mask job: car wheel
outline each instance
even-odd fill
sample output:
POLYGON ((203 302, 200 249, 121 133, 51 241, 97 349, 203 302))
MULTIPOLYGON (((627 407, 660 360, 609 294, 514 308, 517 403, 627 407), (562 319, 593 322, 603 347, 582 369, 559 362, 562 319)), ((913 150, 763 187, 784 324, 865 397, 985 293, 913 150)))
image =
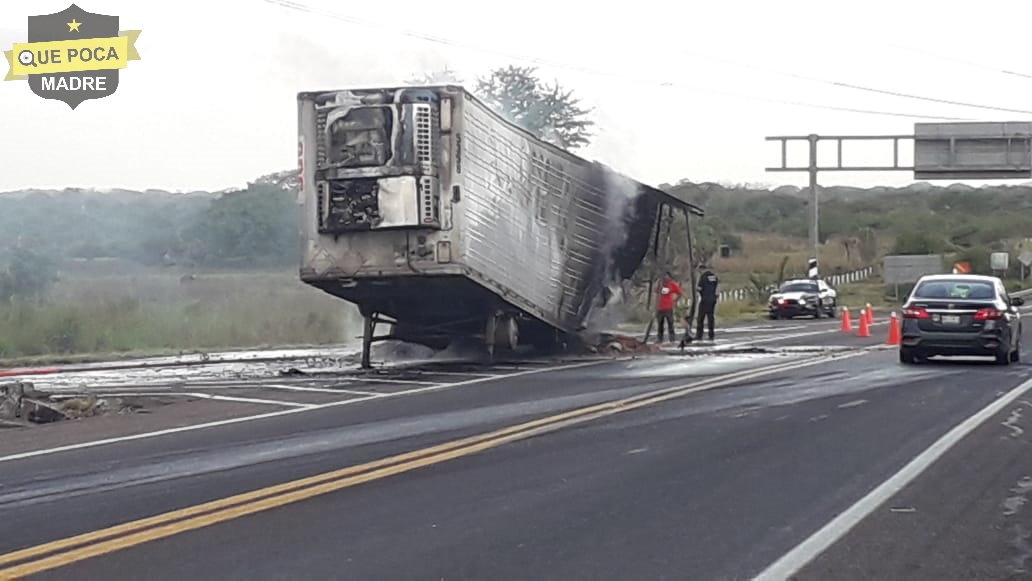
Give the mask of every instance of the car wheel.
POLYGON ((1008 365, 1011 361, 1011 356, 1009 348, 1008 350, 1002 350, 998 351, 995 355, 995 360, 996 364, 1004 366, 1008 365))
POLYGON ((1013 363, 1020 362, 1020 343, 1018 343, 1013 351, 1009 355, 1009 361, 1013 363))
POLYGON ((818 304, 815 309, 814 314, 814 318, 816 319, 820 319, 822 314, 823 306, 822 304, 818 303, 818 304))
POLYGON ((833 303, 829 308, 828 312, 827 313, 829 318, 835 319, 837 315, 836 307, 833 303))
POLYGON ((899 349, 899 359, 900 363, 907 364, 915 364, 920 362, 911 348, 906 348, 904 347, 899 349))

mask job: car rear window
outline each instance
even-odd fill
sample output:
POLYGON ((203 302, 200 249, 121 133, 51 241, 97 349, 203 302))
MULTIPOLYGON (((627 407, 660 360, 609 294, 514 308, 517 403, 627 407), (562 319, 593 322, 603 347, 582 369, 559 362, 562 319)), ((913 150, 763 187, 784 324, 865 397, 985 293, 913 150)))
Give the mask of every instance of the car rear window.
POLYGON ((959 280, 939 280, 935 281, 927 281, 919 285, 915 291, 914 297, 924 299, 956 299, 991 300, 995 298, 994 284, 986 282, 959 280))
POLYGON ((813 283, 790 283, 782 286, 780 290, 782 292, 817 292, 817 285, 813 283))

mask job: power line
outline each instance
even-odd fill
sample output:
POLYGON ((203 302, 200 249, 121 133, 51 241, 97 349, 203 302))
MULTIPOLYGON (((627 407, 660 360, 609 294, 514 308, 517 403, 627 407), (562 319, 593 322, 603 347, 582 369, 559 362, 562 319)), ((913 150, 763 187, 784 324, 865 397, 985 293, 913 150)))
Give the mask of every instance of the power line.
POLYGON ((923 55, 947 62, 951 62, 971 67, 1005 75, 1027 79, 1032 79, 1032 74, 1004 69, 991 65, 970 61, 953 56, 925 50, 914 47, 893 43, 886 43, 886 46, 923 55))
MULTIPOLYGON (((394 27, 356 17, 343 15, 316 8, 291 0, 264 0, 265 2, 297 11, 320 15, 354 24, 388 29, 393 33, 451 47, 498 55, 510 59, 539 65, 576 71, 593 75, 609 77, 625 80, 634 77, 609 71, 604 71, 557 61, 488 48, 446 38, 394 27)), ((671 88, 710 93, 722 96, 788 106, 872 115, 918 119, 958 121, 972 121, 968 118, 856 108, 799 101, 784 100, 726 91, 675 82, 664 82, 635 78, 639 83, 650 84, 664 88, 671 88)), ((810 80, 815 80, 804 76, 777 71, 777 73, 810 80)), ((751 65, 744 65, 727 61, 728 63, 749 68, 758 68, 751 65)))
POLYGON ((843 88, 909 99, 971 108, 1023 114, 1032 114, 1032 110, 1018 109, 953 100, 914 94, 838 81, 835 80, 764 67, 706 55, 691 54, 690 56, 711 60, 737 67, 750 69, 791 78, 843 88))

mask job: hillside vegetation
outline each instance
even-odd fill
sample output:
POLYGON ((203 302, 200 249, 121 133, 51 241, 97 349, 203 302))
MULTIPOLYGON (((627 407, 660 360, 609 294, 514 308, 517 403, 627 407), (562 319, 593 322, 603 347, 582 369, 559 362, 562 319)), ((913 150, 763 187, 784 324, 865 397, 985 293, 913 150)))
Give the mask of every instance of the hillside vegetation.
MULTIPOLYGON (((959 185, 944 187, 920 183, 903 188, 884 188, 864 189, 837 187, 820 189, 822 260, 827 272, 877 263, 885 253, 911 254, 946 253, 958 260, 970 260, 977 272, 988 272, 988 254, 993 251, 1014 250, 1019 242, 1032 235, 1032 185, 975 188, 959 185)), ((789 271, 800 272, 805 266, 805 247, 809 210, 808 191, 790 187, 765 190, 709 184, 680 183, 666 188, 686 196, 706 209, 707 217, 696 229, 702 253, 706 258, 716 253, 718 245, 724 244, 741 253, 742 259, 723 262, 726 267, 746 266, 746 271, 773 273, 784 255, 790 256, 789 271), (777 236, 761 247, 743 248, 743 235, 777 236)), ((686 255, 684 244, 676 234, 673 239, 681 254, 686 255)), ((1011 260, 1016 273, 1017 261, 1011 260)))

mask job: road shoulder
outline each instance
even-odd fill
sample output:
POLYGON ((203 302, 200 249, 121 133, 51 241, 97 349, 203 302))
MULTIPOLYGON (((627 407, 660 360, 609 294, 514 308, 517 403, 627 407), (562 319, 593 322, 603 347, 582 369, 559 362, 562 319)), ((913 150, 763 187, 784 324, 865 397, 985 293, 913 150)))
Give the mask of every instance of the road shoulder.
POLYGON ((1012 403, 969 435, 922 474, 796 575, 793 579, 1001 579, 1026 578, 1032 570, 1032 506, 1028 506, 1032 486, 1032 397, 1026 396, 1012 403))

